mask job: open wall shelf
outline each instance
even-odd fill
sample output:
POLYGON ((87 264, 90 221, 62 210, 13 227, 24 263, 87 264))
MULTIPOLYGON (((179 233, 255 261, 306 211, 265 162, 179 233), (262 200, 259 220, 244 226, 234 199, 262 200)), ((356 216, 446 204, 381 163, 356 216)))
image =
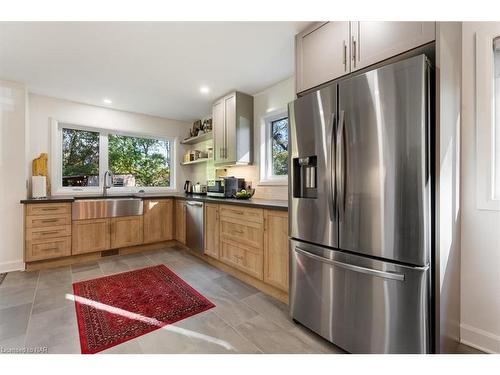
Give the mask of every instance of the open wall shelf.
POLYGON ((212 139, 213 135, 213 132, 208 132, 198 136, 185 139, 180 142, 182 144, 194 144, 202 142, 208 140, 212 139))

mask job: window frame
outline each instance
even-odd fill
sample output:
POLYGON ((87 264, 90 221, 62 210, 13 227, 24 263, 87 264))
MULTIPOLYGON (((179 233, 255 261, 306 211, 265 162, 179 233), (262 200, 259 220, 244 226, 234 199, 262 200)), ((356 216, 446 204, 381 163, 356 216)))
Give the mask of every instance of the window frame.
POLYGON ((494 65, 493 42, 495 38, 500 36, 500 30, 483 30, 476 33, 475 79, 476 81, 476 112, 475 116, 476 126, 476 205, 478 209, 500 211, 500 199, 495 199, 494 170, 496 162, 500 162, 500 150, 495 150, 495 106, 494 77, 494 65))
POLYGON ((142 138, 165 140, 169 141, 171 145, 170 152, 170 186, 166 187, 110 187, 107 192, 111 195, 114 194, 131 194, 138 193, 141 189, 145 192, 177 192, 176 177, 177 170, 176 163, 177 137, 173 137, 147 134, 139 132, 129 132, 125 131, 79 124, 69 121, 63 121, 51 119, 51 150, 52 148, 51 176, 52 194, 69 195, 84 195, 102 194, 104 178, 104 173, 109 169, 108 146, 108 138, 109 134, 142 138), (99 187, 93 187, 83 186, 79 187, 68 187, 62 186, 62 128, 95 132, 99 132, 99 187))
MULTIPOLYGON (((495 75, 496 71, 495 50, 495 41, 499 45, 497 53, 500 59, 500 32, 497 36, 493 40, 493 91, 493 111, 492 150, 493 154, 492 156, 493 160, 492 167, 492 199, 498 201, 500 200, 500 176, 496 175, 499 170, 500 172, 500 147, 497 148, 498 144, 498 139, 500 136, 500 111, 496 111, 500 108, 500 87, 497 87, 497 80, 500 86, 500 71, 498 78, 495 75)), ((497 64, 500 65, 500 61, 497 64)))
POLYGON ((261 138, 260 147, 260 185, 288 185, 288 175, 276 175, 272 174, 272 139, 271 134, 273 122, 284 118, 288 118, 288 132, 289 130, 289 117, 287 109, 283 108, 268 113, 262 117, 260 131, 261 138))

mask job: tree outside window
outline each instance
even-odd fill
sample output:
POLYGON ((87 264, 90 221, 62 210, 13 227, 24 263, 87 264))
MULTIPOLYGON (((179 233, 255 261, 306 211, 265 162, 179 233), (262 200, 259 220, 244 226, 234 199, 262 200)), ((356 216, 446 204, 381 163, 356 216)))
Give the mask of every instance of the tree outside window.
POLYGON ((270 131, 271 129, 271 145, 272 169, 271 174, 277 176, 284 176, 288 175, 288 118, 286 117, 271 122, 270 131))
POLYGON ((114 173, 113 185, 117 187, 127 186, 150 187, 166 187, 170 186, 170 156, 171 146, 169 140, 136 137, 110 134, 108 137, 108 147, 109 169, 114 173))
POLYGON ((99 186, 99 133, 95 132, 63 128, 62 133, 62 186, 99 186))

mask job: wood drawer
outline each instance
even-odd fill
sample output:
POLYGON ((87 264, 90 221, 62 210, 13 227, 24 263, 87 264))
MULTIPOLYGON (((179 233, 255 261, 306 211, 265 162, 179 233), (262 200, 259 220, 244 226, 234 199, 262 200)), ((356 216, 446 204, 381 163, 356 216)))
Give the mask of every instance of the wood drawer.
POLYGON ((263 223, 263 209, 250 208, 246 208, 238 206, 232 205, 220 205, 219 208, 220 217, 223 218, 227 217, 228 218, 233 218, 245 221, 249 221, 259 223, 263 223))
POLYGON ((60 215, 71 214, 71 203, 41 203, 37 204, 28 204, 26 208, 26 216, 49 215, 54 215, 58 214, 60 215))
POLYGON ((258 279, 263 280, 263 254, 258 250, 248 247, 242 246, 234 242, 222 239, 220 243, 221 244, 220 253, 220 259, 222 262, 234 267, 258 279))
POLYGON ((262 224, 251 222, 246 222, 230 217, 221 218, 220 219, 220 236, 227 239, 249 246, 255 247, 261 251, 263 250, 264 233, 262 224))
POLYGON ((35 241, 48 239, 53 238, 64 237, 71 236, 71 225, 63 225, 61 226, 55 226, 35 228, 30 228, 26 230, 26 241, 35 241))
POLYGON ((26 257, 25 261, 29 262, 34 261, 47 259, 67 256, 71 256, 71 237, 64 237, 64 238, 44 240, 38 241, 27 241, 26 248, 26 257))
POLYGON ((31 216, 26 216, 26 228, 37 228, 57 226, 67 225, 71 225, 71 215, 67 214, 63 215, 53 215, 31 216))

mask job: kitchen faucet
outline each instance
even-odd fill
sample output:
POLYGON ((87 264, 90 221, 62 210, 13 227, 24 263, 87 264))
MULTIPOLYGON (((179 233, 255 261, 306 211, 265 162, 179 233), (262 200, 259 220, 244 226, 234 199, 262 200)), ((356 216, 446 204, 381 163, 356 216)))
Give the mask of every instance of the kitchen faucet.
POLYGON ((112 187, 112 181, 113 175, 111 171, 107 170, 104 174, 103 183, 103 195, 106 196, 107 194, 107 190, 112 187), (107 181, 108 181, 107 178, 108 175, 111 181, 111 185, 108 186, 107 181))

